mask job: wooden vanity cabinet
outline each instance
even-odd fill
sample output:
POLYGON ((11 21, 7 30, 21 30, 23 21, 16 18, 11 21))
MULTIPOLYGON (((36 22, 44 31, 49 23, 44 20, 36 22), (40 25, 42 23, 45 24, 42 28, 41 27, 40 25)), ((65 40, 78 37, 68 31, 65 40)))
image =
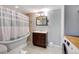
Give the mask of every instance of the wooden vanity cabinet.
POLYGON ((39 33, 33 32, 33 45, 38 46, 45 48, 47 47, 47 33, 39 33))

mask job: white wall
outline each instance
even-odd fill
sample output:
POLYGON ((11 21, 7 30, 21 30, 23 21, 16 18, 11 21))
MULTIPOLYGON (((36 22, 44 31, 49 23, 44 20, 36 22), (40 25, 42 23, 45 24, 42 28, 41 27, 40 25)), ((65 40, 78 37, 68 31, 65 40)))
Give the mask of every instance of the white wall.
POLYGON ((75 35, 79 36, 79 14, 78 9, 79 11, 79 5, 66 5, 65 8, 65 35, 75 35))

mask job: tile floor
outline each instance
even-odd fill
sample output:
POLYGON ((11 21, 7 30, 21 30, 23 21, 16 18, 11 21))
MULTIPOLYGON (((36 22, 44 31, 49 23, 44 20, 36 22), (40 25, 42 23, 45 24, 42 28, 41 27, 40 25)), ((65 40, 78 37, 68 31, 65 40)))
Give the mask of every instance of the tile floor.
POLYGON ((51 47, 43 48, 36 46, 35 47, 32 43, 28 43, 26 48, 25 49, 27 52, 27 54, 62 54, 62 48, 54 45, 51 47))
POLYGON ((27 46, 26 50, 28 55, 29 54, 62 54, 62 49, 59 47, 54 46, 52 47, 43 48, 31 45, 30 45, 28 46, 27 46))
POLYGON ((22 53, 21 52, 22 49, 23 51, 27 53, 26 54, 58 54, 62 54, 62 48, 59 47, 54 45, 51 47, 43 48, 36 46, 35 47, 32 43, 28 42, 26 47, 22 48, 24 49, 21 48, 21 49, 19 48, 16 49, 8 53, 10 54, 25 54, 25 53, 22 52, 22 53))

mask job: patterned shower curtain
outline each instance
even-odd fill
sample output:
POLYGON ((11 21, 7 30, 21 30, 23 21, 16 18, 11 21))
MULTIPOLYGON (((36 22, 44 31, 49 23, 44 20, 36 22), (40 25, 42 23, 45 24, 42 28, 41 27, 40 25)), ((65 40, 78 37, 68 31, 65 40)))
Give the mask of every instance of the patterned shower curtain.
POLYGON ((20 13, 15 11, 8 8, 0 7, 0 40, 4 41, 13 40, 21 37, 25 35, 29 32, 29 21, 28 17, 20 13))

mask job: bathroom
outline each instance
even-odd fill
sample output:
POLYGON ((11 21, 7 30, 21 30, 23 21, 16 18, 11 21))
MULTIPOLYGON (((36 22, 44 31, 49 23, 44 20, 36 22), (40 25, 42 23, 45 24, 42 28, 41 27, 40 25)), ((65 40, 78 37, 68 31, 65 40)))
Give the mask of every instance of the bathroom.
POLYGON ((64 6, 62 5, 1 5, 0 8, 0 34, 1 32, 0 37, 0 48, 1 46, 0 54, 61 54, 63 53, 62 48, 63 48, 62 45, 63 41, 64 41, 63 39, 64 35, 63 34, 64 30, 63 27, 65 26, 61 24, 64 24, 64 6))

